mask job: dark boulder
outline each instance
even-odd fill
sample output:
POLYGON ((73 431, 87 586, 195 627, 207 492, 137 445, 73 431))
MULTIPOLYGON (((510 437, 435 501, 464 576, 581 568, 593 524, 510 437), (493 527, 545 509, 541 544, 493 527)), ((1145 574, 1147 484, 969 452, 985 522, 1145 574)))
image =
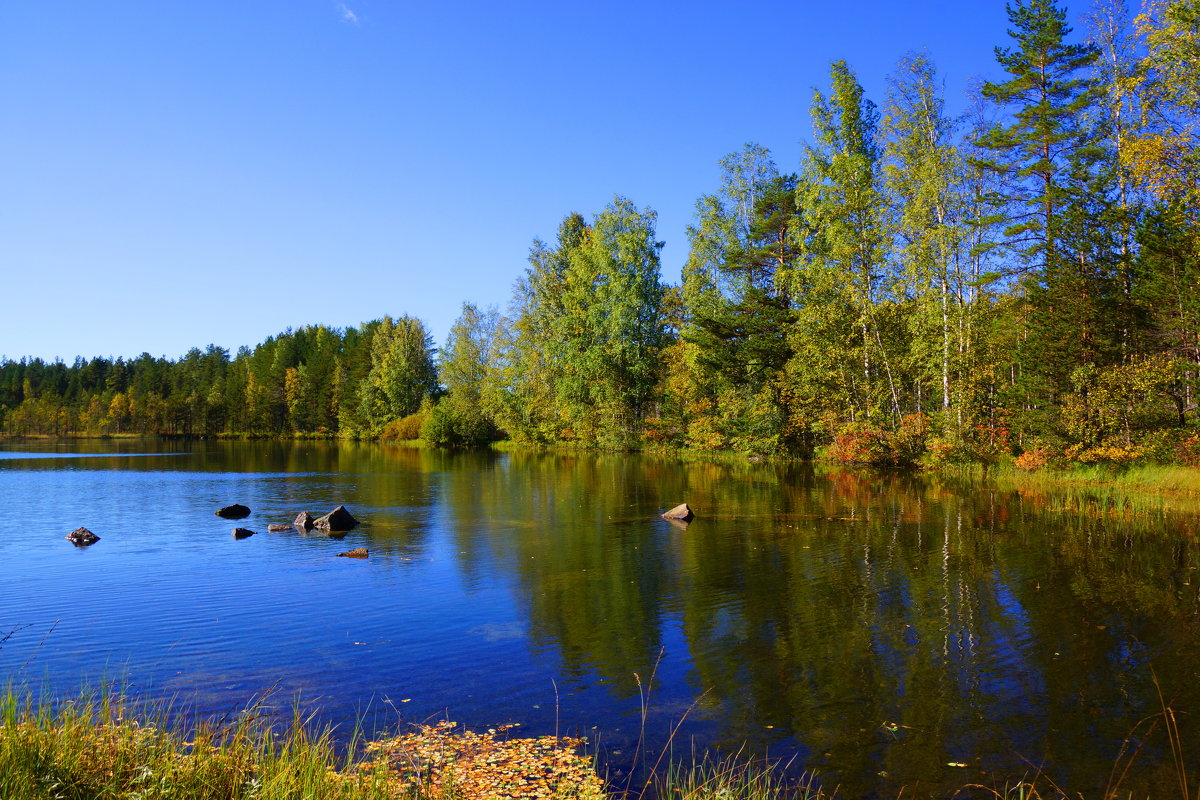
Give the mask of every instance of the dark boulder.
POLYGON ((321 530, 329 532, 340 531, 348 531, 358 525, 357 521, 344 506, 340 505, 328 514, 315 520, 313 526, 321 530))
POLYGON ((255 531, 239 527, 232 530, 232 534, 235 539, 243 539, 255 535, 255 531))
POLYGON ((240 504, 234 504, 222 508, 215 512, 217 516, 227 519, 241 519, 251 515, 251 510, 247 507, 240 504))
POLYGON ((670 520, 677 520, 685 522, 691 522, 694 518, 694 513, 685 502, 675 507, 660 516, 665 519, 670 520))
POLYGON ((310 512, 304 511, 297 516, 293 524, 295 529, 302 532, 311 531, 314 527, 314 517, 310 512))
POLYGON ((64 537, 78 547, 82 547, 87 546, 99 541, 100 537, 83 527, 79 527, 64 537))
POLYGON ((339 557, 358 558, 368 558, 369 554, 368 549, 364 547, 355 548, 345 552, 337 554, 339 557))
POLYGON ((268 532, 281 532, 293 530, 294 526, 290 524, 276 524, 272 523, 267 526, 268 532))

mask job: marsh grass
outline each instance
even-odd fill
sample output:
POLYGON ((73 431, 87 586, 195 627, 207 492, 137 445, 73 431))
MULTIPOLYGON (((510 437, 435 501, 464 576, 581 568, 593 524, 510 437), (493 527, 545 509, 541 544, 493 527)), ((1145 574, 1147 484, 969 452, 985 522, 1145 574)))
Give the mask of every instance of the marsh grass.
POLYGON ((992 485, 999 489, 1018 493, 1025 499, 1047 511, 1114 518, 1164 518, 1175 515, 1200 515, 1200 470, 1190 468, 1144 465, 1119 470, 1098 466, 1081 467, 1069 470, 1040 470, 1029 474, 1014 469, 999 468, 992 473, 992 485))
POLYGON ((1098 485, 1119 487, 1129 489, 1142 489, 1200 496, 1200 469, 1187 467, 1146 464, 1118 468, 1104 465, 1081 465, 1068 469, 1044 469, 1033 472, 1023 472, 1012 467, 1000 466, 993 471, 995 479, 1018 484, 1054 488, 1063 486, 1098 485))

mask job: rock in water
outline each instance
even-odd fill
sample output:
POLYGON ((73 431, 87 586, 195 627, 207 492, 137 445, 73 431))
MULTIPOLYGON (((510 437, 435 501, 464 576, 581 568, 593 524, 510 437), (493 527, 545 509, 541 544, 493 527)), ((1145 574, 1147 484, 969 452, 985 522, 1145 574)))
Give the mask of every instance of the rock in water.
POLYGON ((273 524, 268 524, 267 528, 268 532, 281 532, 293 530, 294 526, 289 524, 273 524))
POLYGON ((232 534, 235 539, 243 539, 255 535, 255 531, 239 527, 232 530, 232 534))
POLYGON ((672 520, 677 520, 685 522, 689 522, 693 520, 694 514, 687 504, 686 503, 678 505, 660 516, 665 519, 672 520))
POLYGON ((240 504, 234 504, 222 508, 215 512, 217 516, 227 519, 241 519, 251 515, 251 510, 247 507, 240 504))
POLYGON ((359 523, 342 504, 328 514, 315 520, 313 526, 324 531, 349 531, 359 523))
POLYGON ((345 552, 337 554, 339 557, 360 558, 368 558, 369 554, 368 549, 364 547, 355 548, 345 552))
POLYGON ((101 538, 84 527, 79 527, 64 537, 78 547, 88 546, 98 541, 101 538))
POLYGON ((305 532, 310 531, 314 528, 314 517, 310 512, 304 511, 297 516, 294 522, 294 526, 297 531, 305 532))

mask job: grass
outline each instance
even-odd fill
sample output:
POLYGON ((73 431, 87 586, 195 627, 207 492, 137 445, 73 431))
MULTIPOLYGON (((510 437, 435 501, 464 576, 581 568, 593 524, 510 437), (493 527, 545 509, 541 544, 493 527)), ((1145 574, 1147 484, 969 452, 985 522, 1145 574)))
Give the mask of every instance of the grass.
MULTIPOLYGON (((460 730, 452 722, 411 726, 398 734, 367 743, 353 733, 349 747, 336 747, 330 728, 314 733, 309 720, 296 711, 284 726, 264 706, 254 705, 227 721, 191 723, 170 707, 137 710, 126 696, 104 691, 84 694, 57 704, 9 689, 0 694, 0 798, 7 800, 232 800, 481 800, 488 798, 557 798, 564 800, 836 800, 839 794, 821 789, 811 776, 789 777, 790 765, 692 752, 690 759, 660 758, 661 765, 641 789, 605 785, 591 760, 580 752, 583 740, 554 736, 516 738, 511 728, 477 733, 460 730)), ((1042 775, 1001 787, 965 785, 949 797, 994 798, 998 800, 1076 800, 1042 775)), ((1179 798, 1191 800, 1174 718, 1169 711, 1163 717, 1169 727, 1180 777, 1179 798)), ((1114 788, 1105 798, 1121 796, 1114 788)))
POLYGON ((0 797, 21 800, 105 798, 203 798, 387 798, 382 780, 363 780, 348 783, 337 779, 339 765, 329 731, 313 735, 298 715, 283 732, 278 732, 254 706, 229 721, 184 725, 168 706, 139 713, 125 697, 104 691, 84 694, 56 705, 45 698, 37 699, 8 690, 0 698, 0 797))

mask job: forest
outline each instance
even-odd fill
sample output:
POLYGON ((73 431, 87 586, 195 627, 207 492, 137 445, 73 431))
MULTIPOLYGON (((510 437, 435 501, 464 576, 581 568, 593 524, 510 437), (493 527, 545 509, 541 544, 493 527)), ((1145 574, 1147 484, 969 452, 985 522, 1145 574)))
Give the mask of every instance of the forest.
POLYGON ((213 345, 174 359, 0 360, 0 428, 6 436, 157 435, 424 439, 439 446, 471 446, 498 440, 620 450, 730 451, 883 465, 985 463, 1013 457, 1018 467, 1146 462, 1200 465, 1200 156, 1200 0, 1153 0, 1135 16, 1121 0, 1100 0, 1074 31, 1066 8, 1044 0, 1009 5, 1009 28, 995 51, 995 79, 969 87, 964 113, 951 115, 933 58, 920 52, 900 59, 880 105, 867 98, 852 66, 837 60, 810 103, 814 136, 794 170, 779 167, 766 148, 751 143, 723 158, 714 191, 697 199, 680 285, 663 282, 655 212, 619 196, 593 215, 567 214, 550 242, 534 240, 507 309, 483 309, 469 302, 439 349, 421 319, 389 316, 346 329, 311 326, 282 333, 234 354, 213 345))

